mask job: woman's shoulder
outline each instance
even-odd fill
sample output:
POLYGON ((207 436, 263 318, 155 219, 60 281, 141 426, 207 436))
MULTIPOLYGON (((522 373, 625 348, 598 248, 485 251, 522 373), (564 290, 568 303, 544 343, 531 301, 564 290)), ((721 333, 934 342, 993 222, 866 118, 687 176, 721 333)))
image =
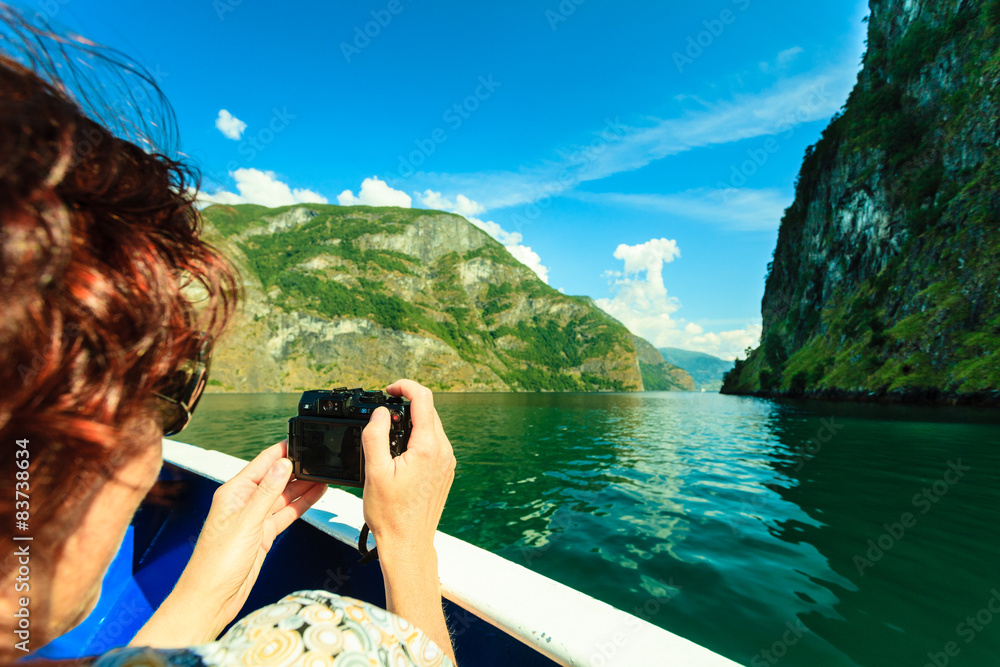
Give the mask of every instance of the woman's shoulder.
POLYGON ((422 667, 438 667, 452 664, 442 651, 420 630, 400 617, 363 601, 322 591, 300 591, 287 596, 276 603, 254 611, 236 623, 218 640, 209 644, 178 650, 157 650, 146 648, 119 649, 97 659, 93 667, 138 667, 145 664, 154 667, 224 667, 250 665, 301 666, 331 665, 336 656, 349 656, 365 660, 358 664, 411 665, 422 667))

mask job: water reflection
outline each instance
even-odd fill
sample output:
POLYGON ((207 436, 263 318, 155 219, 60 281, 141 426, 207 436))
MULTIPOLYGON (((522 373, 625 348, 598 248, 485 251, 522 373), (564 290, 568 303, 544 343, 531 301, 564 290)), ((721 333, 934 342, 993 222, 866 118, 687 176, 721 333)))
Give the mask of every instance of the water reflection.
POLYGON ((791 453, 799 451, 803 442, 810 441, 815 454, 778 460, 776 468, 795 482, 781 490, 782 498, 802 508, 814 521, 798 524, 785 518, 777 522, 775 536, 784 541, 805 544, 822 554, 837 576, 819 579, 837 598, 833 610, 817 603, 802 616, 809 628, 837 646, 850 646, 849 655, 859 664, 924 664, 949 641, 962 643, 962 664, 995 664, 1000 645, 1000 627, 984 632, 969 646, 960 641, 955 628, 968 614, 981 608, 1000 576, 997 566, 1000 544, 996 531, 1000 493, 1000 460, 996 447, 998 431, 994 416, 983 410, 854 406, 833 404, 789 405, 790 416, 778 437, 791 453), (951 485, 942 484, 948 470, 959 461, 970 470, 951 485), (946 491, 932 502, 923 496, 924 489, 934 489, 946 491))
MULTIPOLYGON (((613 395, 493 394, 437 395, 436 402, 460 463, 441 529, 746 663, 765 664, 787 655, 787 664, 829 665, 924 664, 926 654, 957 638, 954 626, 983 605, 1000 581, 997 569, 1000 472, 997 417, 986 411, 782 402, 704 394, 650 393, 613 395), (909 510, 917 522, 861 575, 854 559, 909 510), (940 478, 955 458, 973 468, 923 515, 912 498, 940 478)), ((248 458, 282 437, 298 395, 225 396, 207 395, 184 439, 248 458)), ((1000 619, 961 649, 967 664, 987 664, 999 650, 1000 619)))

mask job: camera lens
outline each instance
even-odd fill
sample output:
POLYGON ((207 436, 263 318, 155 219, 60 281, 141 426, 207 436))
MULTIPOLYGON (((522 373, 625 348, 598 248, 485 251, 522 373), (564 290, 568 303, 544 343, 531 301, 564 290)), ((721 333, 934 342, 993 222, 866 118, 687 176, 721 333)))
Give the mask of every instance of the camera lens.
POLYGON ((320 400, 320 408, 322 412, 328 413, 333 412, 334 404, 332 400, 320 400))

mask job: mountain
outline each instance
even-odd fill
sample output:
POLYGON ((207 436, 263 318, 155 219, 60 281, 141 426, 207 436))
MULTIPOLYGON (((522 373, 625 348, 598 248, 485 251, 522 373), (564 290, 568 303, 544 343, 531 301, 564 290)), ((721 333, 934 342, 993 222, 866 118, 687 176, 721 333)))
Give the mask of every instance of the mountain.
POLYGON ((632 336, 637 350, 639 366, 645 389, 649 391, 696 391, 695 381, 687 371, 668 362, 661 353, 649 342, 637 336, 632 336))
POLYGON ((460 216, 429 210, 308 204, 270 209, 257 205, 211 206, 203 211, 206 239, 218 247, 239 267, 246 294, 242 314, 215 351, 211 384, 215 391, 295 391, 339 385, 377 387, 406 376, 443 391, 636 391, 644 388, 635 341, 625 327, 596 307, 590 298, 566 296, 545 284, 495 240, 460 216))
POLYGON ((721 388, 724 374, 734 366, 734 361, 727 361, 709 354, 677 348, 658 348, 666 361, 688 372, 692 377, 696 385, 696 389, 715 392, 721 388))
POLYGON ((807 151, 796 185, 796 198, 783 216, 762 302, 763 332, 761 345, 727 376, 723 392, 919 401, 1000 402, 1000 155, 997 93, 1000 80, 1000 0, 872 0, 863 68, 845 106, 807 151))

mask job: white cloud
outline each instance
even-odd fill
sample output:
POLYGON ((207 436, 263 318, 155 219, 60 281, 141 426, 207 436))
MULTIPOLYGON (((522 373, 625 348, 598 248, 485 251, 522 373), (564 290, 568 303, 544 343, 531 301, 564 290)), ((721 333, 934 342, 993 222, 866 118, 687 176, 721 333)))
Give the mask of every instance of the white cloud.
POLYGON ((621 204, 660 211, 669 214, 710 223, 729 229, 743 231, 768 231, 777 230, 785 208, 791 203, 793 196, 777 189, 725 188, 703 188, 670 194, 576 193, 573 197, 586 202, 621 204))
POLYGON ((623 323, 633 332, 649 340, 649 333, 677 326, 670 316, 680 308, 680 303, 676 298, 668 295, 662 276, 663 264, 671 262, 681 255, 675 240, 660 238, 633 246, 621 243, 615 251, 613 256, 625 262, 624 272, 610 272, 615 278, 613 285, 615 293, 612 299, 603 298, 596 300, 598 306, 623 323))
MULTIPOLYGON (((640 127, 630 126, 612 118, 594 132, 592 141, 562 152, 557 159, 517 171, 462 174, 423 174, 429 184, 455 191, 472 191, 488 210, 528 204, 573 190, 577 185, 640 169, 658 160, 699 148, 725 144, 762 136, 783 135, 800 124, 829 118, 839 110, 855 82, 859 67, 857 54, 852 52, 850 58, 817 71, 780 79, 765 90, 750 94, 738 94, 711 102, 702 101, 697 111, 688 111, 671 118, 659 119, 640 127)), ((791 48, 785 58, 793 57, 791 48)))
POLYGON ((421 203, 425 206, 429 208, 452 212, 467 218, 484 213, 486 211, 485 207, 462 194, 458 194, 454 202, 445 197, 440 193, 428 189, 422 194, 418 194, 421 203))
POLYGON ((648 276, 658 275, 662 283, 662 267, 664 263, 669 263, 680 256, 680 250, 674 240, 661 238, 650 240, 643 244, 632 246, 624 244, 619 245, 614 254, 615 258, 623 260, 625 264, 624 273, 628 275, 646 272, 648 276))
POLYGON ((669 295, 664 283, 662 273, 664 265, 680 257, 680 250, 674 240, 660 238, 632 246, 620 244, 613 255, 625 264, 623 271, 609 271, 604 274, 614 277, 612 298, 597 299, 595 304, 623 323, 629 330, 659 347, 676 347, 704 352, 732 360, 747 347, 759 343, 761 326, 753 322, 741 329, 719 332, 706 332, 701 325, 672 316, 681 308, 680 300, 669 295))
POLYGON ((428 189, 423 193, 417 195, 420 203, 430 208, 443 210, 461 215, 502 244, 514 258, 529 268, 544 282, 548 284, 548 268, 542 264, 540 256, 529 247, 522 244, 523 237, 519 232, 507 232, 495 221, 486 221, 474 216, 486 212, 486 208, 462 194, 457 195, 454 201, 437 192, 428 189))
POLYGON ((393 206, 404 208, 409 208, 413 205, 411 197, 403 191, 396 190, 383 181, 374 176, 363 180, 358 196, 356 197, 351 190, 344 190, 337 198, 339 204, 344 206, 355 205, 363 205, 381 207, 393 206))
POLYGON ((511 246, 520 244, 523 239, 522 235, 517 232, 509 232, 505 230, 497 223, 493 221, 484 221, 478 218, 471 217, 467 219, 481 229, 497 241, 506 246, 511 246))
POLYGON ((766 61, 759 63, 760 70, 766 74, 774 70, 780 71, 786 68, 801 55, 804 51, 803 47, 796 46, 779 52, 774 63, 766 61))
POLYGON ((278 180, 274 172, 247 168, 240 168, 228 174, 236 180, 236 185, 239 195, 222 189, 212 194, 202 193, 199 198, 199 203, 210 204, 238 204, 251 203, 271 207, 283 206, 299 203, 329 203, 326 198, 308 189, 293 189, 285 183, 278 180))
POLYGON ((484 221, 475 217, 466 217, 470 222, 481 229, 504 246, 513 257, 532 270, 544 282, 548 285, 548 268, 542 264, 540 256, 528 246, 522 244, 522 235, 517 232, 509 232, 505 230, 497 223, 493 221, 484 221))
POLYGON ((795 60, 805 50, 801 47, 797 46, 780 52, 777 57, 777 62, 778 66, 784 66, 795 60))
POLYGON ((534 272, 544 283, 548 284, 548 268, 542 264, 540 256, 529 247, 523 245, 518 244, 514 245, 505 245, 505 247, 516 259, 534 272))
POLYGON ((715 333, 709 332, 689 337, 679 337, 676 344, 670 344, 664 343, 658 346, 680 347, 715 355, 728 360, 733 360, 742 356, 747 347, 755 347, 759 344, 762 332, 762 325, 758 323, 750 323, 743 328, 715 333))
POLYGON ((221 109, 214 125, 221 131, 223 135, 232 140, 240 140, 248 124, 235 117, 225 109, 221 109))

